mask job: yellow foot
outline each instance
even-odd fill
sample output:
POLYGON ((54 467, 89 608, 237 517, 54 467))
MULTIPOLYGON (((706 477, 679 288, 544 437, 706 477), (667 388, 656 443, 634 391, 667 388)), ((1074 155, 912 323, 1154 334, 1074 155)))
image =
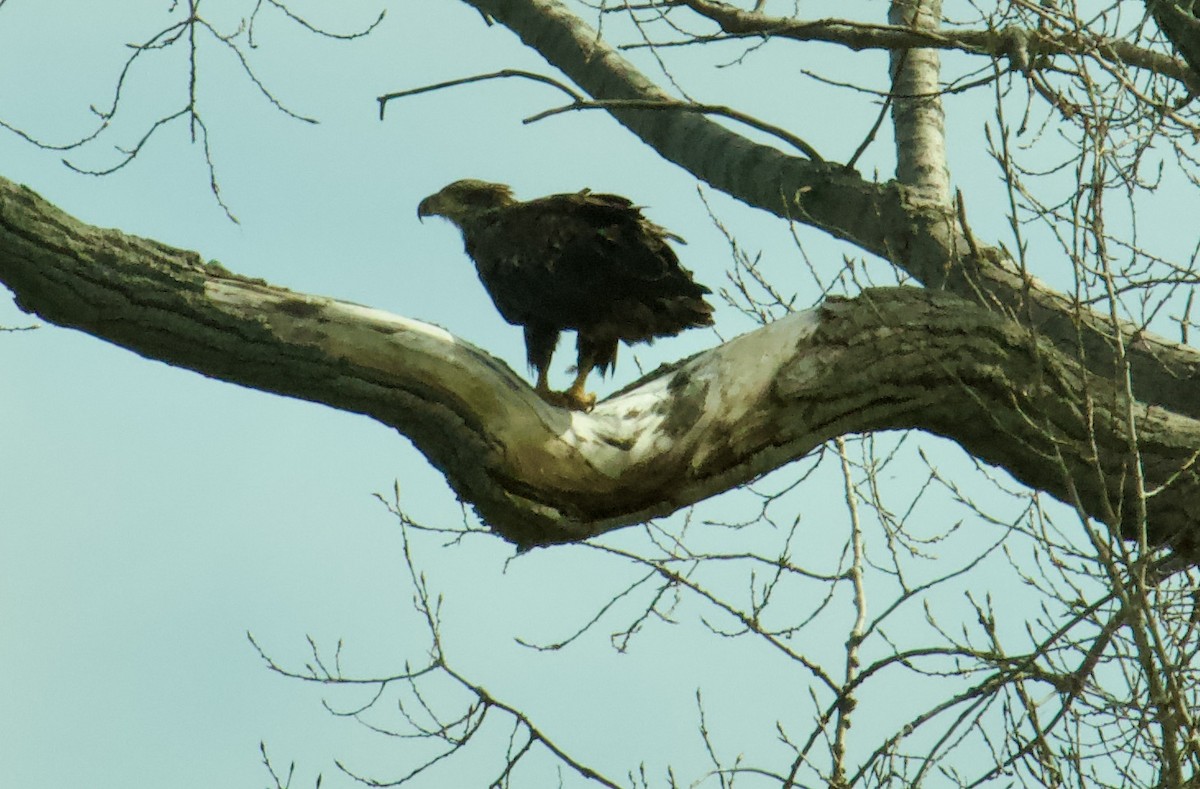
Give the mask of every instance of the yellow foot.
POLYGON ((577 391, 572 389, 563 393, 564 397, 568 400, 568 407, 574 410, 589 412, 593 409, 596 403, 596 394, 583 391, 577 391))
POLYGON ((592 410, 596 401, 595 393, 579 392, 572 390, 561 392, 546 390, 538 390, 538 394, 547 402, 558 407, 573 410, 586 412, 592 410))

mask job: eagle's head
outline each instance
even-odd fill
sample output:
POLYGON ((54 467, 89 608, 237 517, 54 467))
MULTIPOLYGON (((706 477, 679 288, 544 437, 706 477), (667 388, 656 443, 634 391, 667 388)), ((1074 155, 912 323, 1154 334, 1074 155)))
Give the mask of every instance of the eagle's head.
POLYGON ((422 200, 418 206, 418 218, 429 216, 442 216, 460 227, 467 221, 482 212, 510 205, 515 202, 512 191, 509 186, 472 179, 463 179, 450 184, 438 192, 422 200))

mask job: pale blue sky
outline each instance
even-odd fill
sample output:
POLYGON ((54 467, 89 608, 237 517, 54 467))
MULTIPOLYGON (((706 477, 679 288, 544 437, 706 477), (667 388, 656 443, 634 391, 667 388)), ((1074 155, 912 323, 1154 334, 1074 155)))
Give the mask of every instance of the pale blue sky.
MULTIPOLYGON (((462 512, 441 479, 404 438, 368 419, 240 388, 150 361, 80 333, 48 326, 0 340, 0 787, 263 786, 257 743, 264 739, 280 767, 296 759, 302 787, 323 771, 327 786, 351 785, 332 765, 334 757, 380 779, 402 775, 415 753, 322 711, 317 690, 268 674, 244 637, 250 629, 280 662, 300 668, 306 658, 305 633, 331 649, 340 637, 350 672, 386 674, 422 657, 427 636, 413 610, 396 523, 371 494, 399 485, 408 513, 423 522, 457 524, 462 512)), ((363 27, 386 4, 389 14, 373 37, 347 44, 315 38, 263 11, 253 63, 280 101, 321 124, 301 125, 268 106, 221 47, 205 44, 198 92, 224 197, 242 224, 231 224, 209 194, 202 156, 181 122, 161 131, 129 167, 103 179, 73 174, 47 153, 0 129, 0 170, 81 219, 197 251, 236 271, 301 291, 339 297, 439 324, 524 370, 521 334, 495 314, 448 223, 415 221, 416 202, 450 181, 468 176, 509 182, 522 197, 589 187, 628 195, 689 242, 680 254, 699 280, 716 289, 724 284, 728 247, 705 213, 693 179, 660 159, 600 113, 560 116, 526 127, 519 120, 560 101, 550 89, 509 80, 395 101, 380 124, 375 99, 379 94, 506 67, 549 71, 507 31, 453 0, 353 1, 330 13, 314 2, 295 6, 318 24, 341 30, 363 27)), ((607 625, 562 655, 534 656, 511 639, 557 641, 637 575, 629 566, 576 546, 537 551, 506 566, 512 549, 497 540, 474 538, 452 548, 425 538, 414 547, 435 589, 446 593, 447 647, 456 666, 531 713, 569 752, 618 778, 643 761, 660 782, 667 762, 698 767, 705 759, 695 728, 694 688, 703 686, 711 731, 728 753, 777 754, 772 723, 809 704, 803 680, 774 655, 702 633, 695 608, 680 607, 681 627, 652 627, 628 655, 607 648, 607 625)), ((7 0, 0 16, 0 118, 50 142, 65 141, 89 129, 89 105, 107 103, 128 42, 144 40, 166 23, 166 1, 125 2, 119 12, 69 0, 7 0)), ((698 99, 730 103, 795 131, 832 158, 846 159, 874 117, 870 101, 801 80, 797 68, 821 66, 836 76, 850 56, 830 46, 751 56, 743 69, 694 71, 698 99)), ((100 141, 68 156, 83 167, 104 167, 142 134, 148 121, 180 108, 186 78, 180 52, 165 52, 131 73, 121 116, 100 141)), ((709 192, 711 202, 772 272, 802 272, 783 223, 709 192)), ((993 171, 976 162, 969 194, 980 234, 1002 234, 1001 197, 993 171)), ((812 484, 806 523, 816 532, 842 517, 837 477, 827 472, 812 484)), ((716 344, 713 332, 698 331, 636 352, 649 367, 716 344)), ((828 277, 841 263, 841 249, 805 229, 807 250, 828 277)), ((492 744, 461 764, 494 778, 507 729, 497 726, 492 744)), ((202 7, 229 30, 254 3, 209 0, 202 7)), ((722 305, 716 329, 726 337, 751 329, 749 321, 722 305)), ((738 54, 732 47, 720 55, 675 51, 681 71, 738 54)), ((858 76, 880 84, 882 55, 857 56, 858 76)), ((975 115, 955 160, 977 154, 981 116, 975 115)), ((439 773, 418 786, 467 785, 469 771, 439 773)), ((36 322, 0 298, 0 326, 36 322)), ((632 353, 600 392, 636 377, 632 353)), ((707 518, 745 510, 737 495, 704 511, 707 518)), ((860 168, 890 167, 885 137, 860 168)), ((817 293, 804 274, 790 280, 806 305, 817 293)), ((815 654, 838 647, 837 636, 803 645, 815 654)), ((651 58, 639 51, 631 55, 657 79, 651 58)), ((532 765, 525 786, 549 786, 532 765)), ((569 350, 554 368, 561 382, 569 350)))

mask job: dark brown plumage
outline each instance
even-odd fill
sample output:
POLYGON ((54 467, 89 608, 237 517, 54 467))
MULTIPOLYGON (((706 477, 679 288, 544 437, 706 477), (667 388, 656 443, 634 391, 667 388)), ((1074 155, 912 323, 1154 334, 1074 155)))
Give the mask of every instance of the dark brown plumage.
POLYGON ((459 227, 480 278, 502 316, 510 323, 524 327, 528 361, 537 372, 537 390, 547 401, 581 410, 591 409, 596 397, 585 392, 586 377, 593 368, 605 373, 615 365, 618 340, 630 344, 678 334, 685 329, 713 324, 712 307, 702 297, 711 291, 694 281, 690 272, 681 266, 667 239, 681 240, 646 219, 628 199, 614 195, 583 192, 553 195, 525 202, 515 201, 508 186, 475 180, 460 180, 419 203, 418 217, 441 215, 459 227), (559 334, 564 330, 577 331, 577 378, 565 393, 550 392, 547 373, 559 334))

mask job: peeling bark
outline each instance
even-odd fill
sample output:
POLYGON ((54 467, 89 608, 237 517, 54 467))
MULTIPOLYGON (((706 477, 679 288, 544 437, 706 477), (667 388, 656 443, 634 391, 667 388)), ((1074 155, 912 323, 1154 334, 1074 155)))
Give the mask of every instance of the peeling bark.
MULTIPOLYGON (((975 456, 1004 468, 1020 480, 1077 505, 1122 533, 1132 533, 1133 501, 1125 468, 1134 455, 1125 437, 1121 396, 1108 380, 1093 378, 1048 343, 952 294, 910 288, 872 289, 853 299, 832 299, 822 309, 797 313, 649 376, 586 414, 551 407, 503 363, 439 328, 362 306, 290 291, 204 263, 197 254, 77 222, 27 189, 0 180, 0 276, 23 309, 154 358, 227 381, 370 416, 407 436, 497 533, 522 548, 578 540, 676 511, 782 466, 844 433, 900 428, 920 428, 953 439, 975 456)), ((1200 535, 1194 516, 1200 511, 1200 421, 1135 403, 1145 477, 1155 494, 1147 500, 1151 539, 1195 556, 1200 535)))

